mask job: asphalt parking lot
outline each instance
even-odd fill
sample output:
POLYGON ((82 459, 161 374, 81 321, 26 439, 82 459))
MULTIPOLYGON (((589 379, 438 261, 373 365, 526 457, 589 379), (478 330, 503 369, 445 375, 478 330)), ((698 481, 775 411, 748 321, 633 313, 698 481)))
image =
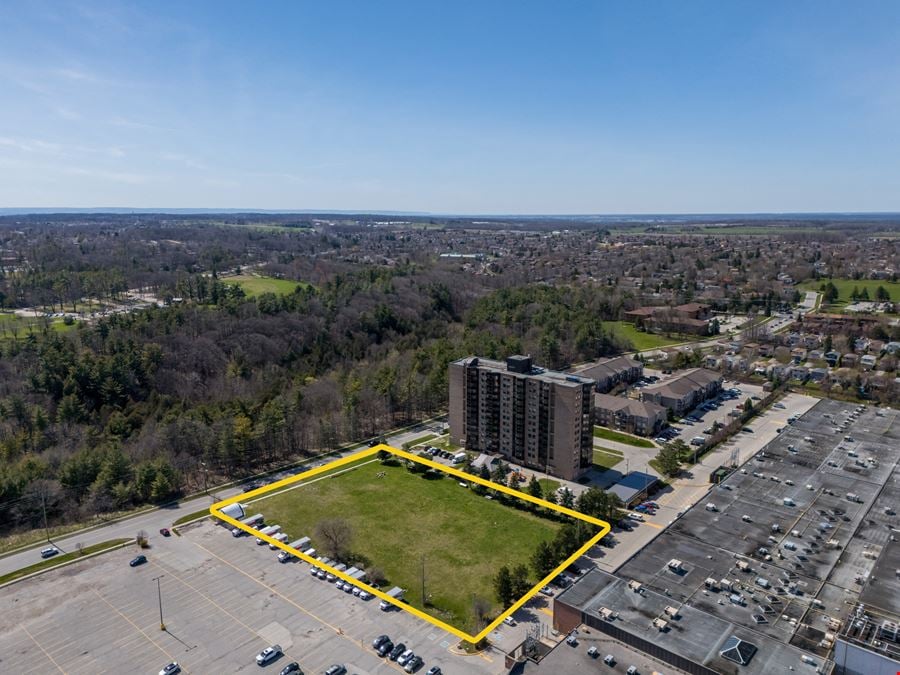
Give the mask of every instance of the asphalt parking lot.
POLYGON ((377 600, 361 600, 311 576, 305 562, 277 563, 276 553, 246 537, 234 538, 225 529, 205 520, 182 530, 182 537, 153 538, 147 564, 134 568, 127 566, 136 551, 124 549, 9 586, 0 603, 0 673, 57 672, 72 673, 123 672, 157 673, 169 661, 178 661, 187 673, 221 673, 258 672, 254 656, 271 643, 280 644, 286 654, 263 670, 276 673, 290 661, 298 661, 305 673, 322 673, 330 664, 343 663, 351 675, 403 672, 395 663, 378 657, 370 646, 373 638, 383 633, 405 643, 425 660, 420 673, 437 664, 444 673, 500 673, 504 662, 500 652, 465 657, 450 651, 459 641, 453 636, 403 611, 380 612, 377 600), (158 576, 166 631, 159 630, 158 576))

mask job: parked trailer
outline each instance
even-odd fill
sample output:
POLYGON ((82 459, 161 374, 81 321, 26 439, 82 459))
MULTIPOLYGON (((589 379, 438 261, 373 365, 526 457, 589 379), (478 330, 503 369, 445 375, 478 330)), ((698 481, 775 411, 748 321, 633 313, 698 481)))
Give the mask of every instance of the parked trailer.
MULTIPOLYGON (((263 528, 262 530, 259 530, 260 534, 269 536, 273 536, 281 531, 281 526, 277 525, 272 525, 263 528)), ((266 543, 261 537, 256 537, 256 545, 262 545, 266 543)))
MULTIPOLYGON (((400 600, 403 596, 404 591, 402 588, 394 586, 390 591, 388 591, 386 595, 394 599, 400 600)), ((379 607, 382 611, 387 611, 391 609, 393 605, 386 600, 382 600, 379 607)))
POLYGON ((246 517, 245 506, 236 502, 231 504, 230 504, 223 507, 219 510, 221 514, 240 520, 246 517))
MULTIPOLYGON (((286 533, 280 532, 272 538, 283 543, 287 542, 290 536, 286 533)), ((274 551, 278 549, 279 547, 270 543, 269 548, 274 551)))
MULTIPOLYGON (((256 514, 240 521, 242 524, 248 527, 256 529, 264 523, 264 516, 261 514, 256 514)), ((231 532, 233 537, 239 537, 247 533, 245 530, 238 528, 233 528, 231 532)))

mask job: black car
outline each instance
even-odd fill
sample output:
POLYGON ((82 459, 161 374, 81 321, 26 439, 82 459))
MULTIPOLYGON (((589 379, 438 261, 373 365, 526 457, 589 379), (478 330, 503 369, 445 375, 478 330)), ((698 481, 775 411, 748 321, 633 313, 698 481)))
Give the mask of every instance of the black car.
POLYGON ((143 555, 139 555, 129 562, 130 567, 135 567, 139 565, 143 564, 147 562, 147 557, 143 555))
POLYGON ((399 656, 407 649, 405 644, 401 642, 396 645, 390 653, 389 658, 395 662, 399 656))
POLYGON ((280 675, 304 675, 302 670, 297 662, 291 662, 284 667, 280 672, 280 675))
POLYGON ((380 635, 373 640, 372 644, 373 648, 377 649, 384 643, 390 640, 389 636, 385 635, 380 635))
POLYGON ((380 656, 384 657, 391 653, 394 648, 394 644, 391 640, 387 640, 380 645, 376 650, 379 655, 380 656))

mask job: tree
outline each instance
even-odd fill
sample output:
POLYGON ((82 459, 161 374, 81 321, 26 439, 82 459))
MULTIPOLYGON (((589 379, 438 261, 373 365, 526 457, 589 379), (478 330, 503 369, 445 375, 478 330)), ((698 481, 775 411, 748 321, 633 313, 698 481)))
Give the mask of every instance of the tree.
POLYGON ((559 504, 564 507, 571 509, 574 507, 575 501, 574 493, 568 488, 564 488, 560 493, 559 504))
POLYGON ((508 488, 515 490, 520 490, 521 480, 517 472, 513 472, 509 477, 508 482, 508 488))
POLYGON ((891 299, 890 294, 885 288, 885 287, 880 284, 876 290, 875 296, 877 301, 882 302, 890 302, 891 299))
POLYGON ((510 570, 505 564, 498 571, 494 578, 493 583, 496 598, 502 607, 508 607, 513 601, 515 597, 513 580, 510 570))
POLYGON ((543 541, 539 543, 531 557, 531 566, 538 578, 542 579, 555 569, 557 565, 557 558, 553 548, 549 542, 543 541))
POLYGON ((519 598, 529 591, 532 585, 528 578, 528 568, 523 564, 519 564, 511 571, 511 582, 513 595, 513 599, 519 598))
POLYGON ((137 544, 141 548, 145 548, 149 545, 148 542, 148 535, 146 531, 140 530, 136 535, 135 539, 137 544))
POLYGON ((749 412, 753 410, 753 404, 752 399, 748 397, 745 401, 743 405, 743 408, 745 412, 749 412))
POLYGON ((531 496, 539 499, 543 498, 543 490, 540 484, 534 475, 532 474, 531 478, 527 486, 527 493, 531 496))
POLYGON ((353 537, 352 527, 348 521, 342 518, 328 518, 318 522, 314 530, 318 545, 329 557, 340 559, 346 556, 349 552, 353 537))
POLYGON ((479 633, 487 624, 487 620, 491 607, 491 603, 482 597, 474 596, 472 602, 472 611, 479 633))
POLYGON ((664 475, 671 477, 678 475, 681 465, 680 452, 671 444, 665 444, 659 451, 655 459, 664 475))

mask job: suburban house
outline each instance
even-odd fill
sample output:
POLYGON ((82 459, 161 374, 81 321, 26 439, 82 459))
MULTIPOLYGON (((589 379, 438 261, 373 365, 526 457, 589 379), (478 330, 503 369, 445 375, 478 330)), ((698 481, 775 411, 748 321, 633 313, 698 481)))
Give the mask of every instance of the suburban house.
POLYGON ((643 364, 639 361, 627 356, 621 356, 598 362, 575 371, 577 375, 595 380, 595 390, 600 393, 607 393, 619 384, 630 384, 643 377, 643 364))
POLYGON ((718 394, 722 388, 723 378, 721 374, 702 368, 694 368, 686 371, 667 380, 644 388, 641 393, 641 400, 663 406, 679 416, 687 412, 703 401, 718 394))
POLYGON ((654 403, 596 393, 594 397, 594 420, 596 424, 614 429, 623 430, 637 435, 648 436, 657 434, 666 424, 668 414, 666 408, 654 403))

